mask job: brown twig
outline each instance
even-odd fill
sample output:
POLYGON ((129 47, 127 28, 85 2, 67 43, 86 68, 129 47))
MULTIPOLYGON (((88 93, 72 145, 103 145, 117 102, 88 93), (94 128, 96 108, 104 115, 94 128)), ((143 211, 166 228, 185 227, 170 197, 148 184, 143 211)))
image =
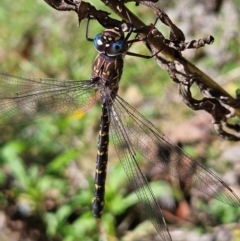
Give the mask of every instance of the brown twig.
POLYGON ((197 40, 186 42, 184 34, 171 20, 166 13, 155 5, 156 0, 149 1, 135 0, 136 4, 141 4, 151 9, 159 20, 170 29, 170 36, 169 40, 165 38, 163 34, 156 29, 155 25, 151 26, 147 26, 125 6, 125 2, 129 2, 131 0, 100 0, 123 20, 121 21, 109 17, 110 14, 106 11, 98 10, 91 4, 80 0, 44 0, 52 7, 61 11, 74 11, 78 14, 79 24, 83 19, 92 17, 98 20, 99 23, 106 28, 121 26, 123 22, 130 23, 145 42, 153 53, 161 52, 154 57, 158 65, 162 68, 168 71, 170 77, 179 85, 180 93, 184 102, 194 110, 204 110, 211 114, 213 118, 213 123, 216 130, 220 136, 230 140, 240 140, 239 134, 239 125, 228 124, 228 120, 234 116, 240 116, 239 98, 235 99, 230 95, 212 79, 182 56, 181 52, 189 48, 199 48, 204 46, 213 42, 213 37, 211 36, 197 40), (191 91, 192 82, 196 84, 200 90, 203 96, 202 100, 196 100, 192 98, 191 91), (234 131, 238 134, 230 133, 224 129, 224 125, 234 131))

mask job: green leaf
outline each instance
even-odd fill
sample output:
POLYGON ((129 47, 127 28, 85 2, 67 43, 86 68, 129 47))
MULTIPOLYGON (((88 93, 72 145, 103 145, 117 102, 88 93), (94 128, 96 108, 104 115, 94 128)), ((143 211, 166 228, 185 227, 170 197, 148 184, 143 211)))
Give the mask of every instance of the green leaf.
POLYGON ((63 205, 57 210, 56 214, 58 222, 60 223, 65 222, 63 221, 67 219, 67 218, 73 211, 71 207, 72 206, 67 205, 63 205))
POLYGON ((18 184, 23 188, 27 189, 29 185, 29 178, 26 171, 24 164, 22 160, 19 156, 19 153, 24 149, 22 143, 16 141, 12 141, 5 145, 1 153, 2 158, 4 159, 6 163, 10 168, 11 171, 19 183, 18 184))
POLYGON ((69 162, 73 161, 73 159, 77 157, 79 154, 77 150, 71 150, 69 151, 64 153, 58 156, 49 163, 46 167, 46 171, 49 172, 59 172, 60 170, 64 170, 66 166, 69 162))

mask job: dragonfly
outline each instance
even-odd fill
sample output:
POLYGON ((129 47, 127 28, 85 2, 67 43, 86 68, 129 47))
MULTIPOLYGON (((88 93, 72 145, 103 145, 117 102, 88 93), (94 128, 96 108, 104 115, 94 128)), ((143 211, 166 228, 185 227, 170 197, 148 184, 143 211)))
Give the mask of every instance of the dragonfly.
POLYGON ((106 29, 92 40, 98 54, 94 61, 90 79, 83 81, 50 79, 46 78, 29 78, 16 76, 8 73, 0 73, 0 124, 5 125, 23 123, 52 113, 65 114, 84 114, 96 101, 96 92, 99 92, 102 106, 96 165, 94 197, 92 203, 92 210, 95 217, 100 220, 104 207, 104 199, 109 140, 111 138, 120 161, 144 211, 154 226, 161 240, 168 241, 172 240, 160 206, 140 166, 140 159, 144 159, 154 166, 160 168, 185 183, 190 185, 211 197, 233 206, 240 206, 240 199, 229 186, 216 175, 186 154, 179 146, 175 145, 148 120, 133 107, 117 94, 123 70, 124 56, 129 53, 129 49, 133 41, 129 40, 129 33, 125 36, 124 30, 119 27, 106 29), (165 147, 159 152, 160 145, 165 147))

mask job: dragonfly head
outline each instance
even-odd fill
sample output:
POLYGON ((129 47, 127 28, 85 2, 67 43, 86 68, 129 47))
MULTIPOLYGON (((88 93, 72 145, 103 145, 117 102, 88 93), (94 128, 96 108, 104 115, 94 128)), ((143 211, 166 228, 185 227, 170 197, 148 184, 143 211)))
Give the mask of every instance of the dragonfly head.
POLYGON ((113 28, 111 29, 106 29, 101 33, 97 35, 94 39, 94 46, 97 52, 102 53, 108 56, 114 57, 115 56, 121 55, 127 52, 128 48, 128 44, 124 37, 123 31, 118 28, 113 28))

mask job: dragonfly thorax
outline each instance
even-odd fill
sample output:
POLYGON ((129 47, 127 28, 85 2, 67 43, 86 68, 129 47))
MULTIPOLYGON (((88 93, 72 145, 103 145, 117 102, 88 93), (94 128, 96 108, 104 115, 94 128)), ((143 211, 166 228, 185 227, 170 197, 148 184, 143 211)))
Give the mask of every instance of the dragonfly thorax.
POLYGON ((121 55, 116 56, 113 58, 114 57, 109 57, 104 54, 99 54, 96 58, 93 65, 92 73, 91 78, 93 82, 98 83, 99 86, 105 86, 111 88, 109 89, 114 89, 118 88, 118 84, 121 78, 123 67, 123 59, 121 55))
POLYGON ((118 28, 115 28, 111 29, 106 29, 101 33, 97 35, 94 39, 94 46, 97 52, 98 52, 110 57, 113 57, 124 54, 127 52, 128 48, 128 44, 126 40, 125 39, 123 32, 118 28))

